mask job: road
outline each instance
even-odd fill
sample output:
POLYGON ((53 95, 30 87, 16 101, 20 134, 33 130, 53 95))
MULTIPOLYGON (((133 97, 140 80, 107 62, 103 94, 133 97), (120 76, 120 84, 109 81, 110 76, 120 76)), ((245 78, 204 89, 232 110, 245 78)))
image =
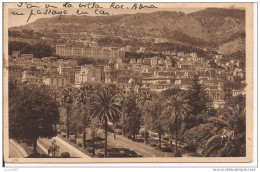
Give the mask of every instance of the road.
POLYGON ((10 139, 9 142, 9 157, 12 158, 24 158, 28 156, 28 155, 22 147, 12 139, 10 139))
POLYGON ((50 139, 44 138, 42 138, 38 139, 38 144, 37 142, 38 147, 40 147, 47 155, 48 153, 48 149, 51 145, 55 138, 56 142, 56 146, 57 144, 59 147, 59 152, 55 154, 57 155, 55 156, 59 156, 64 152, 68 152, 70 153, 70 157, 77 158, 92 158, 80 151, 76 148, 71 145, 58 137, 54 137, 50 139))
POLYGON ((145 143, 140 143, 134 142, 128 139, 121 135, 116 135, 116 139, 114 141, 114 137, 112 133, 109 133, 108 136, 108 142, 112 142, 112 143, 117 145, 120 146, 124 146, 122 147, 128 148, 135 151, 138 154, 144 157, 164 157, 165 155, 164 153, 148 145, 143 144, 145 143))

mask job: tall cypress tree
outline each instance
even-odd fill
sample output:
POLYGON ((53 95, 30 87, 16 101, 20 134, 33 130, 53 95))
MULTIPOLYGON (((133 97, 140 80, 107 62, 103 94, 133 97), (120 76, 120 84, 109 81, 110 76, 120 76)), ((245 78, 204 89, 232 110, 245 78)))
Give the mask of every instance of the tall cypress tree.
POLYGON ((192 122, 191 127, 193 123, 194 127, 196 125, 198 125, 207 119, 202 119, 203 117, 201 116, 205 116, 208 112, 209 111, 211 102, 207 94, 202 86, 199 82, 199 78, 198 75, 194 75, 196 76, 193 78, 192 88, 189 92, 189 104, 191 108, 191 112, 190 119, 192 122))

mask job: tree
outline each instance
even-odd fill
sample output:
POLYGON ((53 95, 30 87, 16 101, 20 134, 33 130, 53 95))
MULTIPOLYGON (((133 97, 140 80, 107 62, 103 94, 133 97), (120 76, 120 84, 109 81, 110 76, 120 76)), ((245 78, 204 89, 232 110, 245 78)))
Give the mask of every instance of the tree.
POLYGON ((123 131, 125 135, 126 129, 132 134, 132 139, 135 140, 136 136, 136 132, 139 130, 140 126, 140 124, 141 112, 139 108, 136 99, 137 101, 138 95, 133 91, 129 92, 125 95, 125 96, 122 103, 122 108, 123 116, 122 114, 123 127, 123 131))
POLYGON ((177 149, 177 143, 178 137, 177 139, 178 134, 178 130, 179 130, 178 126, 178 122, 182 122, 185 116, 186 115, 187 115, 189 107, 188 102, 187 98, 186 100, 186 95, 179 93, 180 94, 173 95, 166 103, 166 114, 170 114, 170 119, 168 120, 172 123, 174 123, 175 144, 175 156, 178 156, 177 149))
POLYGON ((152 121, 152 119, 148 112, 149 108, 149 101, 152 101, 152 95, 151 97, 152 93, 149 91, 143 91, 145 92, 141 92, 138 96, 137 102, 138 106, 142 113, 141 120, 144 126, 144 135, 145 143, 148 144, 148 131, 149 125, 152 121))
POLYGON ((211 101, 208 96, 204 89, 199 82, 199 78, 198 75, 195 75, 195 77, 193 79, 192 89, 188 92, 188 97, 189 101, 188 103, 191 108, 191 112, 189 116, 189 118, 187 118, 186 123, 188 124, 187 129, 189 129, 193 127, 194 126, 196 126, 206 122, 206 121, 204 120, 208 118, 204 116, 206 115, 206 116, 210 115, 212 105, 211 101))
POLYGON ((17 87, 16 94, 11 96, 15 97, 9 97, 9 113, 9 130, 10 138, 33 140, 33 146, 34 154, 38 153, 37 152, 36 148, 37 146, 37 139, 40 137, 52 137, 56 135, 54 127, 59 121, 59 116, 58 105, 54 99, 50 95, 50 90, 44 86, 30 85, 20 85, 20 87, 17 87))
POLYGON ((159 141, 159 148, 161 148, 161 138, 164 131, 164 122, 165 122, 162 114, 163 110, 163 101, 160 96, 160 95, 155 93, 153 94, 152 95, 152 100, 148 101, 146 107, 147 105, 147 111, 151 118, 151 129, 156 132, 158 133, 159 141))
POLYGON ((94 90, 94 85, 92 84, 83 84, 85 85, 80 85, 82 86, 78 89, 77 96, 77 100, 80 105, 82 105, 83 103, 84 109, 82 114, 81 112, 82 117, 80 123, 82 123, 83 131, 83 138, 82 136, 83 147, 86 148, 86 132, 87 122, 88 124, 90 120, 90 116, 88 114, 90 107, 90 102, 92 98, 92 96, 91 94, 94 90))
POLYGON ((70 124, 71 110, 71 106, 74 100, 75 93, 72 87, 67 87, 63 89, 60 94, 59 102, 61 105, 61 106, 65 107, 66 111, 66 129, 67 131, 66 138, 69 139, 70 131, 70 124))
POLYGON ((208 140, 205 146, 205 149, 203 153, 203 156, 226 157, 234 157, 245 156, 246 154, 245 149, 246 141, 245 137, 246 129, 246 110, 245 106, 241 106, 240 104, 235 105, 237 106, 231 107, 225 107, 221 113, 216 117, 213 117, 209 120, 216 126, 217 130, 213 136, 208 140))
POLYGON ((209 138, 213 136, 215 126, 211 123, 205 123, 207 124, 202 124, 198 126, 194 126, 194 127, 186 131, 185 130, 184 136, 184 140, 187 145, 186 148, 187 149, 190 151, 194 151, 194 152, 198 150, 199 148, 203 148, 206 144, 209 138))
POLYGON ((106 85, 101 87, 95 92, 90 108, 91 114, 91 118, 96 119, 104 124, 105 134, 105 155, 103 156, 107 157, 107 142, 108 126, 108 122, 111 121, 117 121, 120 117, 121 113, 120 111, 120 107, 119 100, 117 96, 118 93, 113 89, 109 89, 112 88, 106 85))
POLYGON ((98 127, 99 126, 95 123, 98 121, 92 120, 90 125, 90 129, 92 138, 92 148, 93 146, 92 154, 93 158, 95 154, 95 139, 97 135, 98 127))
MULTIPOLYGON (((85 106, 83 104, 79 103, 74 103, 73 105, 72 103, 71 109, 70 124, 69 128, 71 129, 75 136, 74 141, 75 145, 77 143, 77 139, 78 133, 83 131, 84 129, 84 114, 86 113, 85 108, 85 106)), ((84 138, 84 135, 83 136, 84 138)))
POLYGON ((54 51, 54 50, 51 46, 44 42, 40 42, 33 44, 29 44, 24 42, 16 41, 9 41, 8 44, 8 51, 9 55, 11 55, 13 51, 20 51, 22 55, 23 54, 34 54, 35 57, 38 58, 46 57, 51 56, 54 51))

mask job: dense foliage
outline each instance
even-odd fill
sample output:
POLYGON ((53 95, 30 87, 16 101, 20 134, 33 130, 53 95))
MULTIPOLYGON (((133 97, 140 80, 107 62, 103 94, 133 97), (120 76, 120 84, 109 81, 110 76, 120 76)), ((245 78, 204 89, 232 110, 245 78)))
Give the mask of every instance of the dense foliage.
POLYGON ((42 137, 52 137, 56 135, 55 126, 59 121, 59 116, 58 105, 52 96, 52 92, 47 88, 43 86, 31 85, 23 85, 15 86, 13 82, 14 81, 10 81, 9 86, 9 131, 10 137, 19 140, 24 139, 32 141, 34 146, 34 153, 36 153, 37 138, 42 137))
POLYGON ((13 51, 20 51, 21 54, 34 54, 35 58, 49 57, 50 56, 54 53, 55 50, 48 44, 43 42, 39 42, 34 44, 29 44, 24 42, 16 41, 9 41, 8 44, 8 54, 11 55, 13 51))
POLYGON ((116 128, 122 129, 123 135, 135 141, 141 141, 139 135, 143 136, 143 142, 147 143, 151 133, 157 133, 158 141, 157 147, 164 151, 165 147, 165 135, 169 139, 172 151, 175 149, 174 156, 181 156, 182 150, 190 151, 199 153, 203 156, 218 157, 245 156, 246 152, 246 147, 245 130, 246 132, 245 99, 243 96, 231 97, 222 108, 214 109, 210 100, 200 84, 197 77, 194 77, 192 89, 187 91, 175 89, 166 90, 160 93, 149 91, 136 92, 133 90, 126 92, 122 92, 116 85, 98 84, 90 84, 82 85, 78 88, 72 87, 68 87, 61 90, 50 90, 44 86, 26 85, 17 85, 15 81, 10 80, 9 85, 9 103, 10 137, 18 139, 32 139, 37 140, 38 137, 53 137, 56 133, 53 127, 57 124, 64 126, 66 131, 67 139, 71 140, 70 135, 74 134, 73 144, 80 144, 84 149, 91 150, 93 157, 95 154, 95 147, 105 148, 104 153, 105 157, 109 156, 107 144, 107 135, 111 132, 115 132, 116 128), (104 146, 94 143, 101 139, 97 135, 97 130, 104 130, 104 146), (86 139, 86 129, 91 132, 90 138, 86 139), (82 138, 82 143, 77 139, 80 135, 82 138), (88 148, 91 144, 93 148, 88 148), (88 139, 92 139, 90 143, 88 139))

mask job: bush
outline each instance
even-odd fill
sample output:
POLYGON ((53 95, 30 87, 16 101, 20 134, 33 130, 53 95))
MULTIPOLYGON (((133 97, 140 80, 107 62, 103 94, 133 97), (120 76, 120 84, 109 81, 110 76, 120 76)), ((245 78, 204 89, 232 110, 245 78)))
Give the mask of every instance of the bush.
POLYGON ((92 154, 93 152, 93 148, 86 148, 86 150, 87 152, 92 154))
POLYGON ((50 158, 50 156, 43 154, 38 153, 34 154, 30 154, 27 158, 50 158))
POLYGON ((66 138, 66 134, 65 133, 61 133, 61 136, 64 138, 66 138))
POLYGON ((119 152, 119 149, 115 148, 112 148, 108 149, 108 152, 119 152))
POLYGON ((162 139, 162 140, 167 141, 171 140, 170 139, 166 137, 165 137, 163 138, 162 139))
POLYGON ((42 153, 41 158, 50 158, 50 156, 48 155, 43 154, 42 153))
POLYGON ((104 140, 104 138, 100 137, 96 137, 95 140, 97 142, 105 141, 104 140))
POLYGON ((78 143, 78 146, 81 147, 82 147, 83 144, 82 143, 78 143))
POLYGON ((151 144, 152 147, 157 147, 157 144, 151 144))
POLYGON ((109 152, 108 157, 129 157, 129 155, 125 153, 110 153, 109 152))
POLYGON ((99 153, 98 155, 97 153, 97 157, 100 158, 104 158, 104 154, 103 153, 99 153))
POLYGON ((175 151, 173 156, 176 157, 182 157, 181 154, 181 152, 179 151, 175 151))
POLYGON ((25 142, 28 146, 33 146, 33 141, 30 139, 26 139, 25 142))
POLYGON ((68 152, 65 152, 61 153, 61 158, 70 158, 70 153, 68 152))
POLYGON ((41 158, 41 154, 39 153, 33 154, 35 153, 31 154, 27 157, 30 158, 41 158))
POLYGON ((92 141, 93 140, 89 139, 87 140, 86 141, 86 145, 88 146, 92 146, 92 141))
POLYGON ((144 143, 144 139, 138 139, 135 141, 139 142, 144 143))
POLYGON ((187 142, 187 147, 193 149, 195 149, 191 147, 200 148, 202 148, 206 143, 209 138, 213 135, 212 132, 214 129, 214 128, 213 124, 209 123, 205 123, 207 124, 202 124, 198 126, 196 126, 188 130, 184 133, 184 140, 186 144, 187 142))
POLYGON ((195 152, 196 152, 196 146, 191 144, 192 145, 187 145, 182 148, 188 151, 195 152))
POLYGON ((102 142, 100 143, 95 144, 95 148, 98 149, 103 149, 104 148, 104 144, 102 142))
POLYGON ((173 152, 172 148, 170 147, 163 147, 165 148, 161 148, 162 152, 173 152))

